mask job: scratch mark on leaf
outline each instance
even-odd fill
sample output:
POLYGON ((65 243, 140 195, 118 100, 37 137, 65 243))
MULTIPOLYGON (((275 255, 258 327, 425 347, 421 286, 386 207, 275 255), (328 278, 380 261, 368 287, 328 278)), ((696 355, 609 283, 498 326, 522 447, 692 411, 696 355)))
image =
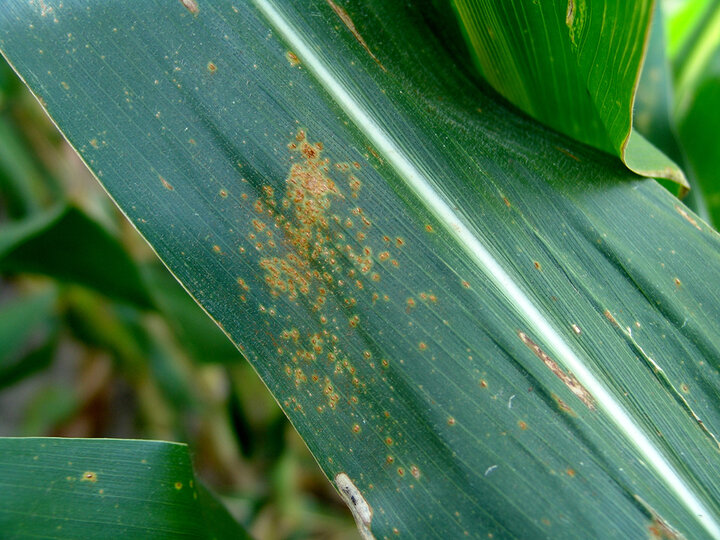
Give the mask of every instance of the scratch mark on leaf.
POLYGON ((701 418, 696 414, 680 391, 677 390, 665 372, 660 366, 642 347, 635 339, 632 335, 632 330, 630 327, 624 328, 616 322, 615 326, 622 333, 626 340, 632 348, 652 371, 658 381, 672 396, 675 400, 699 426, 720 451, 720 443, 715 436, 705 425, 701 418))

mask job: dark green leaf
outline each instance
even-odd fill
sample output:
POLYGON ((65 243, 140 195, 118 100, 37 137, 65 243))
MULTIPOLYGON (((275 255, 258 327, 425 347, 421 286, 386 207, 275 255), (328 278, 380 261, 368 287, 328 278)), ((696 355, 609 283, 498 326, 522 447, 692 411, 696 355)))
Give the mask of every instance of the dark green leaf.
POLYGON ((473 84, 429 29, 419 5, 382 0, 357 2, 202 1, 123 3, 89 0, 38 5, 16 0, 0 13, 0 46, 114 198, 176 276, 245 353, 347 501, 365 535, 442 537, 645 537, 649 531, 678 530, 688 538, 720 537, 720 453, 713 433, 720 431, 720 237, 656 183, 633 176, 612 158, 556 134, 515 113, 473 84))
POLYGON ((0 438, 0 528, 4 537, 13 538, 174 538, 242 539, 249 537, 207 490, 197 484, 186 445, 154 441, 100 439, 0 438))
POLYGON ((167 270, 158 264, 144 266, 141 270, 154 301, 173 328, 175 334, 181 341, 184 346, 197 361, 204 362, 210 362, 233 363, 241 360, 240 354, 232 343, 214 323, 202 310, 188 293, 184 290, 167 270))
POLYGON ((0 229, 0 271, 14 273, 27 273, 42 274, 56 279, 90 287, 112 298, 133 303, 146 309, 153 306, 136 267, 118 240, 80 210, 72 206, 60 206, 45 212, 36 214, 21 221, 4 224, 0 229))
POLYGON ((51 290, 30 296, 24 296, 0 306, 0 388, 7 386, 47 366, 51 360, 55 347, 55 339, 54 334, 57 328, 55 309, 56 292, 51 290))
POLYGON ((713 64, 708 67, 706 76, 695 91, 694 97, 685 116, 680 123, 680 137, 689 160, 698 179, 700 188, 706 200, 711 216, 712 221, 717 228, 720 223, 720 140, 717 135, 720 131, 720 46, 713 64))

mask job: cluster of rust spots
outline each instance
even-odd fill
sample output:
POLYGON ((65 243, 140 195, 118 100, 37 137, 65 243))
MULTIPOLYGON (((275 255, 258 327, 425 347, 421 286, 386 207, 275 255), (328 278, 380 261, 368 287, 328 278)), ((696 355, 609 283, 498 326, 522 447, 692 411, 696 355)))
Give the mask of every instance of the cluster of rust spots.
POLYGON ((576 378, 572 373, 565 373, 554 360, 549 357, 545 352, 522 331, 518 331, 518 336, 521 340, 545 365, 549 369, 569 388, 572 393, 576 395, 590 410, 594 410, 596 407, 594 398, 590 393, 576 378))
POLYGON ((603 314, 608 321, 612 324, 617 327, 619 327, 619 324, 612 314, 611 315, 610 311, 606 309, 603 314))
POLYGON ((658 514, 656 510, 647 503, 643 498, 638 495, 634 495, 635 499, 650 517, 651 521, 648 527, 648 531, 651 539, 666 540, 685 540, 685 537, 668 523, 663 517, 658 514))

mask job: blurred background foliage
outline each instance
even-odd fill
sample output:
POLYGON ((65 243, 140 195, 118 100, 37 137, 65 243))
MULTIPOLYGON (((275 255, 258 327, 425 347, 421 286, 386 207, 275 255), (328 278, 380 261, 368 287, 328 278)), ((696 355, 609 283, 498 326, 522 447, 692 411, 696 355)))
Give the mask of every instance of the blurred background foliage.
POLYGON ((109 437, 159 439, 189 443, 198 475, 219 494, 235 516, 256 537, 266 539, 316 538, 321 539, 357 538, 357 531, 349 513, 305 446, 255 372, 225 336, 185 292, 115 206, 3 59, 0 65, 0 412, 0 436, 109 437))

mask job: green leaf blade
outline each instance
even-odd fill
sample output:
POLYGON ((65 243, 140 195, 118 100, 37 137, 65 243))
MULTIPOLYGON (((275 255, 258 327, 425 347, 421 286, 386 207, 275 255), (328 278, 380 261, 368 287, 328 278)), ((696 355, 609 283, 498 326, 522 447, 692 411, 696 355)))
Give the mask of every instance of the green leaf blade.
MULTIPOLYGON (((363 11, 321 1, 299 9, 280 3, 198 5, 197 13, 155 2, 129 15, 118 7, 91 3, 65 14, 66 27, 34 15, 37 32, 0 17, 0 45, 35 90, 56 88, 43 96, 50 113, 166 263, 253 363, 332 480, 345 473, 372 510, 369 530, 377 537, 426 532, 428 536, 574 537, 579 527, 590 536, 643 536, 657 515, 688 536, 712 536, 719 494, 717 448, 688 410, 694 410, 713 434, 720 428, 717 404, 717 293, 703 284, 718 282, 718 237, 653 182, 640 182, 609 159, 514 115, 468 82, 414 13, 392 3, 368 3, 363 11), (38 78, 45 61, 28 54, 26 40, 59 55, 53 76, 38 78), (49 46, 69 32, 88 45, 65 55, 49 46), (684 406, 640 350, 661 366, 673 389, 694 380, 684 406), (94 121, 91 127, 67 112, 81 100, 94 121), (648 458, 647 443, 670 465, 670 476, 648 458), (79 66, 105 76, 96 82, 73 79, 79 66), (700 522, 694 516, 693 497, 710 510, 700 522), (611 402, 619 403, 629 421, 612 415, 611 402), (101 132, 107 146, 87 144, 101 132), (587 383, 601 380, 606 396, 587 383), (170 46, 158 36, 174 36, 170 46)), ((33 17, 26 6, 14 5, 16 17, 33 17)))
POLYGON ((207 538, 248 537, 236 524, 229 526, 224 508, 217 506, 207 515, 203 515, 205 505, 213 505, 210 494, 196 483, 186 445, 153 441, 101 439, 3 438, 0 442, 0 470, 2 474, 0 503, 0 520, 4 533, 12 537, 93 538, 128 538, 141 536, 148 538, 207 538))
POLYGON ((668 178, 687 188, 687 180, 674 162, 633 130, 633 101, 640 74, 653 7, 653 1, 627 3, 623 2, 595 3, 578 0, 534 3, 520 2, 494 2, 479 0, 455 0, 454 4, 479 69, 498 92, 523 111, 555 129, 580 141, 620 157, 632 171, 647 176, 668 178))

